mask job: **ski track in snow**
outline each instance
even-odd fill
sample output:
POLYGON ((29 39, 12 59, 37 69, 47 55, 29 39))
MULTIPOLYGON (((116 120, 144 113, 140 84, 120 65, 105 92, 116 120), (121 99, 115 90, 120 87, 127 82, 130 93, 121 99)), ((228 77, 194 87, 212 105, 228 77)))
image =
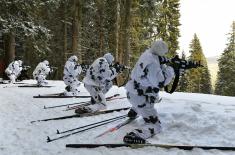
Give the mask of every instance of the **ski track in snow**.
MULTIPOLYGON (((143 154, 148 155, 152 154, 167 155, 169 154, 174 155, 215 155, 234 155, 235 152, 229 151, 210 150, 194 149, 190 151, 181 150, 176 148, 168 149, 149 147, 138 149, 132 149, 124 147, 112 149, 103 147, 92 149, 72 149, 65 148, 65 144, 70 143, 122 143, 122 138, 127 132, 140 126, 144 125, 144 121, 140 118, 115 132, 103 136, 98 138, 93 138, 108 128, 122 121, 122 120, 78 134, 57 141, 46 143, 46 136, 53 138, 57 137, 56 128, 61 131, 92 123, 117 116, 124 115, 127 111, 116 112, 97 116, 78 118, 73 118, 62 120, 32 123, 29 123, 34 120, 64 116, 74 114, 73 111, 63 111, 65 107, 50 109, 43 109, 43 106, 50 106, 85 101, 89 99, 36 99, 32 97, 39 94, 46 94, 62 92, 64 88, 63 81, 49 81, 49 84, 55 86, 51 88, 20 88, 16 87, 2 88, 7 85, 0 85, 0 155, 70 155, 77 154, 88 155, 92 154, 99 155, 112 154, 110 155, 131 154, 143 154)), ((162 123, 163 131, 149 140, 152 143, 167 144, 190 145, 232 146, 235 146, 235 97, 228 97, 211 95, 187 93, 181 93, 167 94, 161 91, 160 96, 164 99, 155 105, 162 123)), ((108 109, 124 107, 130 106, 126 98, 108 102, 108 109)), ((108 92, 107 96, 118 93, 125 97, 125 92, 124 88, 119 88, 115 86, 108 92)), ((83 86, 81 86, 81 95, 88 95, 83 86)), ((34 83, 34 80, 27 80, 26 83, 34 83)))

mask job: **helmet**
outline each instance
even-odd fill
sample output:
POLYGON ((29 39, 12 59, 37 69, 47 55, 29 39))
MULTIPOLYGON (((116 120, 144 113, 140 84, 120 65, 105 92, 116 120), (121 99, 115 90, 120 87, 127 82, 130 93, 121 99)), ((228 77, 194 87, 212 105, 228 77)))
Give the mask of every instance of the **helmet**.
POLYGON ((73 62, 77 62, 78 60, 77 56, 73 55, 74 56, 71 56, 68 60, 73 62))
POLYGON ((151 46, 150 51, 151 53, 156 55, 163 56, 168 52, 168 48, 167 44, 163 41, 162 40, 158 40, 158 41, 153 42, 151 46))
POLYGON ((49 64, 50 63, 46 60, 44 60, 43 63, 48 66, 49 64))
POLYGON ((112 63, 114 60, 114 58, 112 54, 110 53, 106 53, 103 57, 107 60, 109 64, 113 64, 112 63))

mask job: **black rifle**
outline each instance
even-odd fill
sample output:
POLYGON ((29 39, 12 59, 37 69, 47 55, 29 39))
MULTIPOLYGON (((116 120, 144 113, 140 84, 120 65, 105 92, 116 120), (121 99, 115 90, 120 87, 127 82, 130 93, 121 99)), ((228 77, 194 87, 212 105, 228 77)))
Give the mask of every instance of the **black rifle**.
POLYGON ((31 67, 32 66, 22 66, 22 70, 29 70, 31 67))
POLYGON ((59 68, 57 67, 50 66, 50 72, 53 72, 57 70, 59 68))
POLYGON ((119 63, 120 62, 117 62, 113 64, 112 63, 111 67, 115 68, 118 73, 119 73, 125 70, 126 69, 130 69, 130 67, 124 65, 119 63))
POLYGON ((80 64, 82 69, 82 72, 85 73, 87 73, 85 72, 89 69, 90 65, 85 64, 81 63, 83 64, 80 64))
POLYGON ((176 56, 168 61, 166 61, 166 64, 170 66, 174 69, 175 74, 175 78, 173 83, 172 85, 172 89, 169 91, 167 86, 164 87, 164 90, 169 93, 173 93, 176 89, 178 84, 181 70, 185 70, 194 68, 203 67, 203 64, 202 66, 199 60, 199 62, 195 61, 189 61, 182 59, 181 60, 177 54, 176 56))
POLYGON ((131 68, 122 64, 121 64, 118 62, 115 63, 110 66, 111 67, 115 68, 117 73, 120 73, 124 71, 124 70, 128 70, 127 78, 125 80, 121 85, 118 85, 117 79, 117 78, 116 76, 113 80, 116 85, 117 85, 119 86, 117 87, 122 87, 123 86, 127 83, 129 79, 130 71, 131 68))
POLYGON ((58 67, 49 66, 50 70, 49 75, 49 79, 53 79, 51 80, 55 79, 55 77, 57 73, 58 67), (53 73, 53 74, 52 75, 52 73, 53 73))
POLYGON ((199 60, 199 62, 193 61, 189 61, 181 59, 180 59, 178 55, 175 56, 175 57, 170 60, 170 64, 168 65, 172 66, 175 72, 175 74, 179 74, 180 73, 180 69, 181 69, 185 70, 194 68, 203 67, 203 64, 202 66, 199 60))
POLYGON ((18 80, 20 81, 30 79, 30 75, 29 77, 28 72, 31 67, 32 66, 22 66, 22 70, 21 73, 17 79, 18 80))

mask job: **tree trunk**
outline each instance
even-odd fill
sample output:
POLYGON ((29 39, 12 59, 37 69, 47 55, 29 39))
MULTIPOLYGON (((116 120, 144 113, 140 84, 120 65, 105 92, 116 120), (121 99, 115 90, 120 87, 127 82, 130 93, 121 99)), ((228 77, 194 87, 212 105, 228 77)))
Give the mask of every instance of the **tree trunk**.
MULTIPOLYGON (((132 0, 123 0, 125 1, 121 1, 120 6, 120 25, 118 39, 118 61, 122 64, 129 66, 130 62, 130 41, 130 30, 131 12, 131 4, 132 0)), ((126 79, 128 75, 124 72, 122 75, 120 75, 117 81, 118 83, 118 85, 123 84, 123 83, 126 79)))
POLYGON ((97 55, 102 56, 104 53, 104 22, 103 24, 104 20, 104 4, 103 0, 97 0, 96 3, 97 1, 98 15, 98 21, 99 37, 99 54, 97 55))
POLYGON ((124 28, 124 24, 125 10, 125 2, 122 0, 120 2, 120 18, 119 27, 118 42, 118 62, 122 64, 123 64, 123 59, 124 53, 123 55, 124 51, 123 44, 124 28))
POLYGON ((120 23, 120 0, 117 0, 116 3, 116 16, 115 31, 115 53, 116 61, 119 60, 119 49, 118 51, 119 47, 119 37, 120 23))
POLYGON ((123 44, 124 60, 124 64, 128 66, 129 66, 130 62, 130 29, 131 13, 131 6, 132 0, 126 0, 125 7, 125 14, 124 23, 124 27, 123 31, 124 31, 123 40, 123 44))
POLYGON ((81 31, 80 33, 81 29, 81 7, 82 3, 81 5, 82 0, 74 0, 74 6, 73 15, 72 32, 72 37, 73 35, 72 42, 72 52, 73 54, 78 56, 80 61, 81 61, 81 51, 80 40, 81 36, 80 38, 81 31))
POLYGON ((63 24, 63 48, 64 62, 68 61, 67 60, 67 56, 68 54, 67 47, 68 43, 67 42, 67 22, 66 24, 67 18, 67 14, 66 16, 67 10, 66 12, 67 9, 65 3, 64 5, 64 20, 65 22, 63 24))
POLYGON ((16 46, 15 39, 15 34, 13 33, 9 33, 6 37, 5 42, 6 40, 6 56, 5 54, 6 58, 6 64, 8 64, 14 60, 15 58, 15 44, 16 46))

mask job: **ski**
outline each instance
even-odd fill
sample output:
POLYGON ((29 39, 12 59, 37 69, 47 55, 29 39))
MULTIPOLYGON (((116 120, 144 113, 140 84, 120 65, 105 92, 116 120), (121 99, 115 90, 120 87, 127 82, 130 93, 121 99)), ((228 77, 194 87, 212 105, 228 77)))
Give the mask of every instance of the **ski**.
POLYGON ((68 137, 72 135, 76 135, 75 134, 83 132, 97 127, 101 126, 117 121, 126 117, 128 115, 123 115, 125 116, 119 116, 113 119, 108 121, 106 120, 107 121, 102 121, 95 125, 88 126, 88 128, 83 127, 81 128, 86 128, 75 132, 74 132, 60 136, 56 138, 51 139, 48 135, 47 140, 47 142, 51 142, 57 140, 68 137))
MULTIPOLYGON (((90 102, 86 102, 88 103, 80 104, 73 106, 72 107, 68 106, 69 107, 65 110, 63 111, 67 111, 77 109, 81 107, 82 106, 87 106, 91 104, 90 102)), ((106 98, 107 101, 112 101, 114 100, 123 99, 127 97, 116 97, 118 98, 113 97, 111 98, 106 98)), ((76 114, 76 111, 75 112, 76 114)))
MULTIPOLYGON (((47 107, 45 106, 44 105, 44 109, 49 109, 54 108, 67 106, 69 109, 69 105, 78 105, 79 104, 80 105, 88 103, 90 103, 90 101, 85 101, 83 102, 73 103, 60 105, 47 107)), ((107 100, 118 96, 121 94, 115 94, 106 98, 107 100)))
POLYGON ((34 84, 36 85, 22 85, 17 87, 22 87, 29 88, 27 87, 32 88, 47 88, 54 87, 54 86, 45 85, 47 86, 41 86, 34 84))
POLYGON ((8 88, 19 87, 18 84, 21 84, 19 85, 24 84, 28 84, 26 83, 4 83, 3 89, 4 88, 8 88))
POLYGON ((4 82, 0 82, 0 84, 27 84, 29 83, 24 83, 20 82, 12 83, 8 82, 6 83, 4 82))
POLYGON ((64 92, 59 93, 47 94, 40 95, 40 94, 37 96, 63 96, 64 94, 64 92))
POLYGON ((33 96, 33 98, 89 98, 92 96, 71 96, 57 95, 39 95, 37 96, 33 96))
POLYGON ((179 145, 161 144, 66 144, 66 147, 73 148, 88 148, 105 147, 111 148, 122 147, 129 147, 133 149, 147 147, 158 147, 167 149, 176 148, 186 150, 191 150, 197 148, 199 148, 205 150, 215 149, 220 150, 226 150, 235 151, 235 147, 231 147, 215 146, 206 146, 188 145, 179 145))
POLYGON ((100 134, 95 137, 96 138, 100 137, 108 133, 113 132, 128 124, 135 120, 137 118, 128 118, 128 119, 123 122, 122 122, 119 124, 118 124, 115 126, 107 130, 100 134))
MULTIPOLYGON (((39 94, 38 96, 64 96, 64 92, 60 92, 62 93, 58 93, 46 94, 41 94, 43 95, 39 94)), ((80 92, 79 90, 78 92, 80 92)))
POLYGON ((130 109, 130 107, 125 107, 127 108, 122 108, 107 110, 100 111, 92 113, 77 114, 66 116, 52 118, 39 120, 33 121, 30 122, 32 123, 46 121, 55 120, 59 120, 71 118, 77 117, 81 117, 79 118, 84 117, 93 116, 103 114, 111 113, 115 111, 119 111, 126 110, 130 109))
POLYGON ((87 127, 88 127, 102 123, 114 120, 127 117, 126 113, 125 115, 123 115, 109 119, 108 119, 101 121, 93 123, 79 127, 67 130, 63 131, 59 131, 57 128, 57 134, 61 134, 69 132, 80 129, 87 127))

